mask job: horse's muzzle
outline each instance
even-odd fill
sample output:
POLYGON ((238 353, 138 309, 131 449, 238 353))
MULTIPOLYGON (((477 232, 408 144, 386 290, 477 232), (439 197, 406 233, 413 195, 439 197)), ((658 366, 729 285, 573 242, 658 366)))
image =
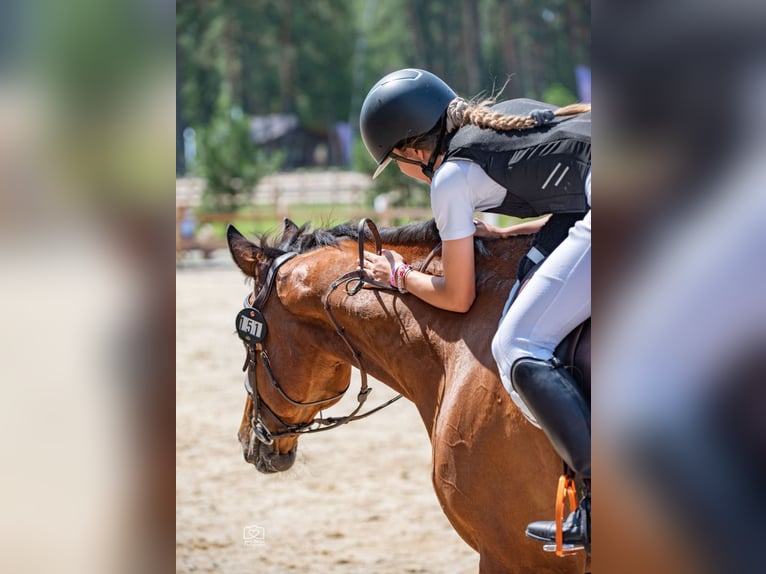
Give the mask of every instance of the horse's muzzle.
POLYGON ((241 435, 239 437, 243 450, 243 454, 244 458, 249 464, 253 464, 258 471, 264 473, 274 473, 288 470, 294 464, 297 452, 297 442, 293 449, 286 453, 278 453, 274 443, 266 445, 255 437, 253 432, 251 431, 248 441, 243 441, 241 435))

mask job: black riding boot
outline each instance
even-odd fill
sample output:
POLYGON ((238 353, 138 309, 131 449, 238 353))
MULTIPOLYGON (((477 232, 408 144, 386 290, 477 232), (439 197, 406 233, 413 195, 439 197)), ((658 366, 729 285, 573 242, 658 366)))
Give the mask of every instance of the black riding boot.
MULTIPOLYGON (((580 500, 578 507, 562 522, 562 541, 564 550, 574 550, 585 549, 590 553, 590 495, 588 494, 580 500)), ((556 528, 555 521, 536 521, 528 525, 525 534, 530 538, 551 544, 555 544, 556 528)))
MULTIPOLYGON (((568 466, 583 478, 590 479, 591 470, 590 427, 590 408, 571 376, 556 359, 547 361, 531 358, 521 358, 514 363, 511 370, 511 379, 513 387, 527 406, 550 441, 555 450, 568 466)), ((563 524, 564 543, 588 548, 589 544, 590 499, 586 497, 563 524)), ((534 539, 555 542, 555 521, 533 523, 528 526, 527 535, 534 539)))

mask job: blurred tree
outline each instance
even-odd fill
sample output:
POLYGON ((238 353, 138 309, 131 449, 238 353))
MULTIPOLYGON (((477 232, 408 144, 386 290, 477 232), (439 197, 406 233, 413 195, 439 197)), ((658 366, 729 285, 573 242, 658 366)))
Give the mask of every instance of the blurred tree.
POLYGON ((554 83, 547 87, 542 94, 542 101, 558 106, 563 106, 577 102, 576 96, 569 90, 560 83, 554 83))
POLYGON ((220 0, 178 0, 176 6, 176 37, 178 97, 181 105, 178 115, 184 126, 204 126, 212 117, 218 97, 222 76, 216 66, 217 52, 216 38, 220 35, 221 4, 220 0))
POLYGON ((515 98, 524 95, 524 75, 520 73, 519 52, 521 48, 513 23, 512 13, 513 9, 510 2, 501 1, 495 5, 495 2, 486 3, 486 14, 488 34, 490 39, 486 48, 490 52, 499 52, 501 58, 493 57, 491 70, 499 72, 497 77, 491 78, 494 84, 502 86, 508 79, 508 83, 503 94, 504 98, 515 98))
MULTIPOLYGON (((355 128, 362 99, 372 85, 386 73, 406 66, 423 67, 443 77, 462 97, 495 95, 508 82, 499 99, 518 97, 555 98, 556 105, 577 92, 575 65, 590 65, 590 2, 581 0, 363 0, 177 0, 178 121, 180 134, 187 125, 201 131, 213 121, 214 112, 226 85, 230 104, 246 115, 289 113, 297 115, 303 128, 325 134, 335 123, 348 121, 355 128)), ((398 173, 381 180, 381 184, 409 190, 398 173)), ((354 144, 354 168, 369 171, 357 153, 359 141, 354 144)), ((420 192, 404 192, 416 197, 420 192)))
POLYGON ((294 79, 288 88, 294 110, 303 125, 316 130, 325 129, 335 123, 348 120, 352 83, 352 59, 356 38, 356 21, 352 3, 346 0, 314 0, 310 2, 300 2, 301 8, 295 7, 291 15, 294 32, 294 44, 291 48, 295 56, 294 79))
POLYGON ((200 175, 207 180, 202 200, 202 208, 209 211, 224 212, 231 212, 250 203, 252 196, 252 191, 259 178, 279 168, 280 156, 267 160, 263 153, 259 151, 251 136, 249 120, 238 106, 232 106, 228 88, 221 92, 215 112, 208 125, 200 130, 199 158, 198 167, 200 175))
POLYGON ((480 50, 479 36, 481 32, 479 18, 478 0, 465 0, 462 4, 461 22, 462 20, 460 49, 462 57, 462 65, 465 75, 464 84, 469 94, 474 94, 483 89, 482 83, 481 72, 484 67, 483 62, 483 55, 480 50))
MULTIPOLYGON (((393 161, 373 182, 368 191, 368 200, 371 204, 375 197, 382 194, 387 194, 387 200, 391 206, 402 207, 424 206, 430 203, 430 191, 427 185, 403 174, 393 161)), ((370 174, 374 173, 376 165, 364 146, 360 138, 355 144, 353 152, 354 167, 359 171, 370 174)))

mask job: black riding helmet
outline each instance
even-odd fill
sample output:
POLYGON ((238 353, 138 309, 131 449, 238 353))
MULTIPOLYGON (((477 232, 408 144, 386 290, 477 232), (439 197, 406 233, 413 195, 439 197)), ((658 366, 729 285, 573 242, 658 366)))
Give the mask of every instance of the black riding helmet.
POLYGON ((390 155, 395 146, 404 140, 427 133, 441 121, 445 114, 448 105, 456 96, 455 92, 441 79, 427 71, 407 68, 393 72, 385 76, 374 85, 366 97, 362 106, 360 117, 360 132, 366 148, 378 165, 373 178, 377 177, 390 161, 390 155))

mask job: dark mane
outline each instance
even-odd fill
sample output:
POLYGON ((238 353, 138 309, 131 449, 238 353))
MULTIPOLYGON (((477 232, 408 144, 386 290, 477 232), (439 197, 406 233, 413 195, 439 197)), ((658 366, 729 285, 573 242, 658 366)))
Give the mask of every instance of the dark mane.
MULTIPOLYGON (((340 241, 345 239, 358 240, 358 228, 349 222, 329 228, 319 228, 311 231, 311 224, 307 223, 300 227, 295 233, 276 237, 266 233, 260 237, 260 245, 270 256, 276 256, 287 251, 295 251, 299 253, 304 253, 321 247, 337 245, 340 241)), ((433 219, 423 222, 417 222, 398 227, 380 228, 381 239, 385 243, 395 245, 412 245, 435 246, 440 240, 439 234, 433 219)), ((366 229, 366 237, 372 238, 370 232, 366 229)))
MULTIPOLYGON (((311 229, 311 223, 307 222, 299 228, 294 228, 292 233, 284 232, 278 236, 267 233, 260 236, 260 245, 268 257, 275 258, 284 253, 290 251, 305 253, 322 247, 338 245, 341 240, 349 240, 358 241, 358 227, 348 222, 328 228, 311 229)), ((424 222, 415 222, 397 227, 387 227, 379 228, 382 242, 389 245, 400 246, 419 246, 432 248, 442 241, 433 218, 424 222)), ((474 245, 477 253, 485 256, 489 253, 482 239, 474 238, 474 245)), ((369 229, 365 229, 365 234, 368 239, 373 240, 369 229)))

